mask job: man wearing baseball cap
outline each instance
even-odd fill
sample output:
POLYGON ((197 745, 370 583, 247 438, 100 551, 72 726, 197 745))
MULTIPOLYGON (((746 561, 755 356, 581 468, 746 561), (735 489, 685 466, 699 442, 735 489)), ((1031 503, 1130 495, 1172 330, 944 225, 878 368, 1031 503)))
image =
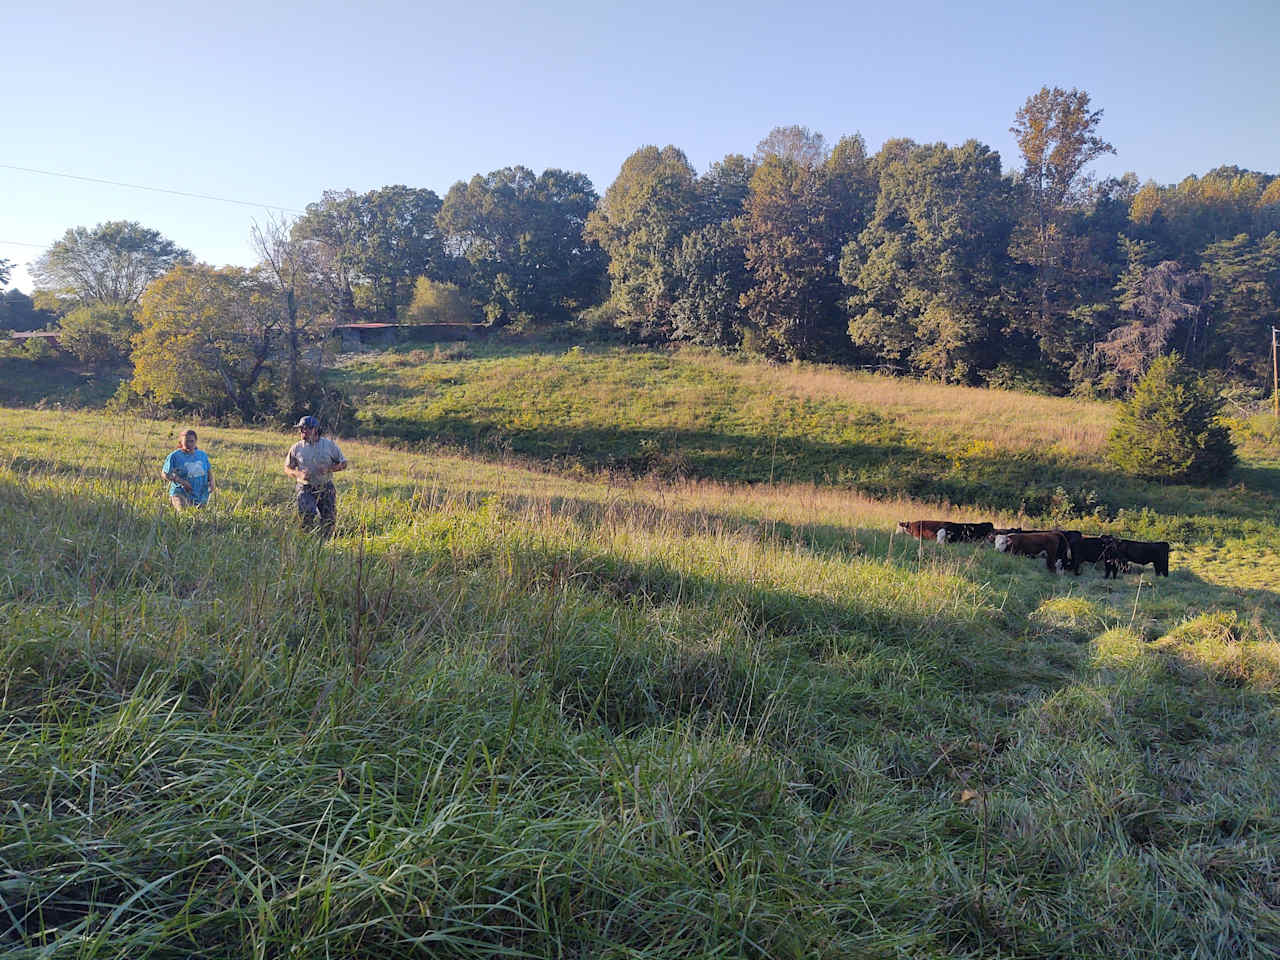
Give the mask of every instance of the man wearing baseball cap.
POLYGON ((333 535, 336 519, 336 490, 330 476, 345 469, 349 465, 337 445, 329 438, 320 436, 320 423, 314 416, 302 416, 296 425, 302 438, 289 449, 285 463, 285 473, 296 481, 295 495, 303 529, 310 530, 319 522, 320 530, 325 539, 333 535))

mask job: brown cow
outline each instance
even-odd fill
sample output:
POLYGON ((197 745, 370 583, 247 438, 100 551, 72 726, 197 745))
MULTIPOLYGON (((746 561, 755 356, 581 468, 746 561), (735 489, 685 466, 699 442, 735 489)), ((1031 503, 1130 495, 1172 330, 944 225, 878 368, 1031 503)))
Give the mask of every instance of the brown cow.
POLYGON ((911 521, 900 521, 897 526, 898 531, 907 533, 918 539, 936 539, 938 532, 944 528, 947 522, 938 520, 913 520, 911 521))
POLYGON ((1070 568, 1077 576, 1079 573, 1079 567, 1082 561, 1076 557, 1080 551, 1083 535, 1078 531, 1058 528, 1025 530, 1021 528, 995 529, 986 539, 993 541, 998 534, 1035 534, 1058 533, 1067 538, 1068 558, 1064 569, 1070 568))
POLYGON ((1070 562, 1070 552, 1067 537, 1059 532, 997 534, 994 541, 996 551, 1032 557, 1045 556, 1047 569, 1051 572, 1061 573, 1070 562))

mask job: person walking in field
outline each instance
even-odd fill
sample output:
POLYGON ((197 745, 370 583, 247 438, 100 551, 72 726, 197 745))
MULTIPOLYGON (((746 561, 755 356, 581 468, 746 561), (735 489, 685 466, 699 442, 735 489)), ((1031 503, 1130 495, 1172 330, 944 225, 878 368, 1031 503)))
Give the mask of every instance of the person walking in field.
POLYGON ((170 481, 169 492, 170 501, 177 512, 193 507, 197 508, 205 506, 214 487, 210 460, 205 452, 197 448, 197 432, 193 429, 187 429, 179 434, 179 446, 167 456, 162 467, 162 475, 170 481))
POLYGON ((338 447, 330 438, 320 436, 320 423, 314 416, 307 415, 298 420, 297 428, 302 438, 289 449, 285 463, 285 473, 296 481, 295 495, 303 530, 310 530, 318 524, 322 535, 327 538, 333 535, 336 522, 336 491, 331 474, 347 469, 347 461, 338 447))

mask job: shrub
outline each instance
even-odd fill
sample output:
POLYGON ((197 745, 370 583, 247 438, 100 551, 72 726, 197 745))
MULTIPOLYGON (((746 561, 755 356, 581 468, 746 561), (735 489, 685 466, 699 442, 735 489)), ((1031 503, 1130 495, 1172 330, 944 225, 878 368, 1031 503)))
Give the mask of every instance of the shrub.
POLYGON ((1224 483, 1235 464, 1236 458, 1229 431, 1218 419, 1223 402, 1218 389, 1209 381, 1196 377, 1176 353, 1156 360, 1136 387, 1131 398, 1123 404, 1108 442, 1108 458, 1123 472, 1143 479, 1211 483, 1224 483))
POLYGON ((475 309, 456 284, 437 282, 421 276, 416 282, 412 301, 404 316, 409 323, 475 323, 477 319, 475 309))
POLYGON ((83 363, 97 366, 114 363, 127 359, 131 351, 131 338, 140 328, 128 307, 102 304, 77 307, 61 320, 60 343, 83 363))
POLYGON ((44 338, 32 337, 25 340, 22 349, 27 358, 34 362, 42 362, 52 360, 57 352, 44 338))

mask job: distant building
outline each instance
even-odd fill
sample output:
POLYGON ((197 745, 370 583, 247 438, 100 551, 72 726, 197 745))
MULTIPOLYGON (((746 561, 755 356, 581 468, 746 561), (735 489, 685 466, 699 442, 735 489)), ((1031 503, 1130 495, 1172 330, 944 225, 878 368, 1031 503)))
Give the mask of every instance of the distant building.
POLYGON ((31 339, 38 339, 43 340, 51 346, 55 348, 59 347, 58 337, 60 336, 60 331, 16 331, 9 333, 13 340, 24 342, 31 339))

